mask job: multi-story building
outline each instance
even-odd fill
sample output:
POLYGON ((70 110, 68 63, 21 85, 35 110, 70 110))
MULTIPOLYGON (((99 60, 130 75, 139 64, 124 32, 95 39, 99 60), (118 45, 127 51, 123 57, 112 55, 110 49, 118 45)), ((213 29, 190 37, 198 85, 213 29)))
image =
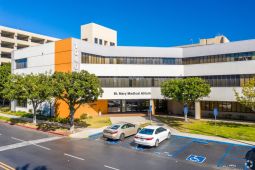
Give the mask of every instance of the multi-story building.
MULTIPOLYGON (((211 114, 214 107, 218 108, 220 112, 220 116, 230 117, 240 119, 251 119, 255 120, 255 113, 249 109, 239 104, 236 100, 233 89, 241 92, 241 84, 245 83, 255 75, 255 40, 248 40, 232 42, 226 42, 203 44, 180 47, 139 47, 117 46, 105 46, 72 38, 62 40, 38 46, 14 51, 12 61, 12 69, 14 74, 27 73, 39 73, 61 71, 75 71, 86 70, 97 75, 101 81, 104 92, 101 98, 96 102, 92 104, 84 104, 76 113, 76 117, 83 113, 87 113, 93 115, 98 114, 99 110, 105 114, 113 112, 123 113, 132 112, 146 112, 151 104, 153 113, 164 112, 178 114, 182 114, 183 106, 180 104, 163 97, 160 92, 160 83, 169 79, 189 77, 200 77, 206 80, 211 86, 211 92, 209 96, 204 98, 200 102, 196 102, 195 107, 191 107, 194 111, 197 118, 211 114)), ((12 106, 12 110, 21 110, 28 111, 32 106, 13 101, 12 106)), ((61 116, 67 116, 68 112, 67 106, 61 102, 56 111, 61 116)), ((41 109, 47 108, 44 104, 41 109)))
POLYGON ((33 33, 16 29, 3 26, 0 26, 0 65, 4 63, 10 63, 11 61, 11 52, 14 50, 16 50, 32 46, 34 46, 51 42, 58 40, 60 40, 59 39, 43 35, 33 33))

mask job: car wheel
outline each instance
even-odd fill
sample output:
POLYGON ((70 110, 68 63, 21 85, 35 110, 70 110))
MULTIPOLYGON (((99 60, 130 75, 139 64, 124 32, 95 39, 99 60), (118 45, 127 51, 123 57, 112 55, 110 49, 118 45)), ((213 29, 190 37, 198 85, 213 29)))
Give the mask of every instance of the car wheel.
POLYGON ((170 139, 171 135, 171 133, 169 131, 167 138, 168 139, 170 139))
POLYGON ((121 134, 119 139, 122 141, 124 140, 125 136, 125 134, 123 133, 121 134))
POLYGON ((159 140, 157 139, 155 143, 155 147, 158 147, 159 145, 159 140))

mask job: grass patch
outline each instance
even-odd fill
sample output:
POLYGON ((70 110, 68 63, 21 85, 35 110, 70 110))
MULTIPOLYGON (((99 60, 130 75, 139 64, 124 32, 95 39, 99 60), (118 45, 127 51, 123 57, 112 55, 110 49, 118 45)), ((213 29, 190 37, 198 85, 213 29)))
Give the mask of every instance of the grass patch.
POLYGON ((141 125, 138 127, 143 128, 147 126, 151 125, 151 123, 150 122, 146 122, 146 123, 139 124, 141 125))
POLYGON ((157 119, 178 130, 182 132, 197 134, 207 135, 212 136, 219 136, 219 137, 235 139, 240 140, 255 141, 255 125, 249 125, 237 123, 216 122, 216 124, 212 121, 202 121, 191 119, 189 119, 189 122, 185 122, 184 120, 180 118, 176 118, 160 116, 156 116, 157 119))
POLYGON ((105 116, 99 117, 101 116, 96 116, 92 117, 89 117, 85 119, 84 119, 80 121, 85 121, 85 122, 87 125, 87 127, 94 128, 100 128, 102 127, 111 125, 111 122, 109 117, 105 116))

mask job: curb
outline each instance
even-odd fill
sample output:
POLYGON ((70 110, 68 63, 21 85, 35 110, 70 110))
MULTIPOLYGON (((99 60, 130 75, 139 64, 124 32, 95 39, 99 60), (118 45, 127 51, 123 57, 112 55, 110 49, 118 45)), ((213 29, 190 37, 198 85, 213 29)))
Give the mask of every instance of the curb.
POLYGON ((23 125, 15 124, 11 124, 10 122, 6 121, 0 120, 0 122, 8 124, 14 126, 12 125, 17 126, 29 129, 42 132, 56 135, 63 136, 68 136, 70 135, 62 133, 50 131, 45 131, 35 128, 23 125))

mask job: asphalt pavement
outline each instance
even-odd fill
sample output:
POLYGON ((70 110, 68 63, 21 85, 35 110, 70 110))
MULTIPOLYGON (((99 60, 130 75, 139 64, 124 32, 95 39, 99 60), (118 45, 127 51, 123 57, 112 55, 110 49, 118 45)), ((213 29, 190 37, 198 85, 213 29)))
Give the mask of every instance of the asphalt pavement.
POLYGON ((179 169, 183 170, 190 169, 198 170, 203 169, 245 169, 245 155, 253 147, 242 145, 236 145, 189 138, 185 138, 180 136, 172 136, 170 140, 164 142, 157 148, 150 148, 138 146, 133 143, 133 139, 131 136, 122 142, 109 140, 102 138, 100 134, 93 136, 89 139, 71 139, 67 137, 63 137, 32 130, 3 123, 0 123, 0 170, 1 168, 1 163, 19 170, 63 170, 67 169, 80 170, 102 170, 106 169, 121 170, 163 170, 170 169, 172 170, 179 169))

